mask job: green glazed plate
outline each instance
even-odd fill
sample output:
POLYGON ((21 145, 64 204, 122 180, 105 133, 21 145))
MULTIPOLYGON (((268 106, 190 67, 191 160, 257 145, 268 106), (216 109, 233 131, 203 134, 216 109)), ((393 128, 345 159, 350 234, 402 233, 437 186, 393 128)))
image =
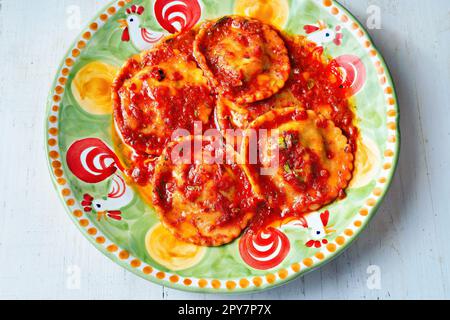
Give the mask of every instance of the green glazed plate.
POLYGON ((398 124, 399 116, 395 89, 386 64, 362 26, 344 7, 330 0, 129 0, 113 2, 101 11, 77 39, 62 62, 48 100, 45 139, 49 166, 55 187, 73 221, 93 245, 115 262, 143 278, 158 284, 182 290, 201 292, 241 293, 259 291, 283 284, 329 262, 352 243, 371 220, 389 187, 397 164, 400 140, 398 124), (291 222, 244 244, 242 238, 220 248, 202 248, 179 242, 163 229, 154 211, 133 186, 127 184, 114 150, 110 88, 111 82, 120 66, 131 56, 151 46, 153 41, 162 35, 190 26, 202 20, 215 18, 230 14, 250 15, 271 23, 291 33, 305 35, 319 45, 325 54, 336 59, 351 82, 355 95, 351 98, 355 106, 361 137, 356 160, 356 172, 345 199, 337 201, 318 212, 311 213, 301 220, 291 222), (247 243, 253 248, 252 262, 248 260, 247 243))

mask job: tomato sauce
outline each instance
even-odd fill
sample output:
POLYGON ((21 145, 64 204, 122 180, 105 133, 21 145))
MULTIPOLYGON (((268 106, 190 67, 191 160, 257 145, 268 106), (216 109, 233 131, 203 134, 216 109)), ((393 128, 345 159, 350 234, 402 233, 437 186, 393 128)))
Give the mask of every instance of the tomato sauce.
POLYGON ((195 56, 200 66, 216 88, 217 92, 233 101, 240 102, 252 102, 261 100, 269 97, 280 90, 289 76, 290 68, 286 47, 278 33, 268 25, 252 19, 235 16, 226 16, 214 22, 207 23, 201 27, 194 50, 195 56))
MULTIPOLYGON (((206 140, 201 142, 202 150, 194 150, 198 153, 190 152, 189 160, 183 157, 183 151, 180 151, 180 156, 183 160, 183 163, 177 163, 170 159, 170 155, 174 153, 174 147, 180 145, 170 145, 162 156, 165 158, 164 165, 159 166, 155 183, 156 195, 154 199, 154 203, 163 207, 167 210, 171 210, 172 200, 172 196, 174 192, 178 192, 189 201, 200 205, 205 212, 209 210, 215 210, 225 213, 221 220, 225 222, 233 220, 238 213, 242 210, 247 211, 254 207, 257 201, 247 177, 242 167, 235 163, 226 164, 225 149, 208 151, 210 148, 210 142, 206 140), (175 180, 171 173, 181 167, 180 179, 175 180), (206 199, 202 198, 207 193, 212 196, 206 199), (219 163, 210 163, 217 159, 219 163), (199 161, 198 157, 202 157, 200 164, 199 161), (205 189, 207 185, 209 189, 205 189), (232 197, 228 197, 231 193, 232 197)), ((181 150, 185 147, 190 147, 192 151, 195 145, 190 140, 188 144, 183 143, 181 150)))
POLYGON ((170 37, 164 40, 158 45, 157 50, 150 50, 143 56, 142 61, 142 66, 151 66, 159 64, 165 61, 170 58, 175 57, 179 57, 188 61, 196 62, 193 53, 193 43, 197 34, 197 30, 193 29, 191 30, 180 34, 175 37, 170 37))
MULTIPOLYGON (((171 142, 166 149, 156 167, 154 178, 154 187, 152 193, 152 202, 157 212, 168 228, 185 240, 200 245, 216 246, 228 243, 238 237, 247 226, 256 213, 256 208, 260 200, 255 194, 243 168, 237 164, 225 164, 205 163, 205 161, 196 162, 197 158, 192 152, 190 159, 183 157, 181 163, 171 157, 181 144, 171 142)), ((196 155, 210 149, 209 141, 204 141, 199 146, 203 146, 202 150, 196 150, 196 155)), ((200 138, 188 137, 182 139, 183 151, 188 146, 184 142, 191 142, 195 139, 200 142, 200 138)))
MULTIPOLYGON (((212 115, 216 100, 216 96, 207 83, 206 78, 202 78, 202 71, 198 68, 193 55, 193 43, 196 32, 192 30, 174 37, 167 39, 151 50, 129 60, 114 83, 113 89, 115 96, 114 118, 123 140, 138 153, 145 155, 159 156, 166 145, 171 140, 173 131, 183 129, 194 134, 194 122, 198 121, 202 122, 203 130, 207 130, 213 127, 212 115)), ((143 179, 139 178, 139 182, 143 184, 143 179)))
MULTIPOLYGON (((317 52, 317 46, 300 36, 292 36, 284 34, 283 38, 288 49, 291 66, 291 74, 285 85, 278 93, 267 99, 243 105, 240 111, 245 120, 243 125, 247 125, 258 117, 273 109, 291 107, 297 107, 312 110, 328 119, 333 121, 337 127, 341 129, 344 135, 348 138, 353 152, 357 149, 358 130, 355 124, 355 114, 353 108, 348 99, 352 95, 351 90, 341 77, 338 66, 333 59, 329 60, 317 52)), ((229 109, 223 108, 220 121, 221 130, 233 129, 232 116, 229 109)))
POLYGON ((197 204, 202 211, 206 214, 211 211, 221 212, 222 216, 216 225, 222 225, 233 222, 240 217, 242 211, 254 210, 257 200, 252 192, 251 187, 245 175, 237 165, 214 165, 214 170, 202 170, 195 164, 187 165, 183 169, 183 185, 177 185, 174 181, 170 171, 165 171, 160 175, 156 181, 157 196, 153 200, 154 204, 163 207, 166 212, 172 210, 172 196, 174 192, 179 192, 186 200, 197 204), (227 197, 221 192, 227 192, 234 189, 232 198, 227 197), (200 200, 202 195, 206 192, 211 196, 206 200, 200 200), (211 181, 213 182, 211 187, 205 191, 205 185, 211 181), (231 170, 232 175, 227 174, 225 170, 231 170))
MULTIPOLYGON (((259 208, 259 212, 252 221, 251 230, 256 231, 271 224, 290 217, 300 217, 305 213, 317 210, 338 198, 345 197, 345 188, 352 176, 348 172, 353 170, 351 148, 343 136, 337 137, 330 121, 319 117, 309 118, 314 112, 291 108, 280 112, 271 112, 276 116, 271 115, 264 121, 255 122, 256 126, 251 128, 258 130, 264 129, 269 131, 278 128, 282 125, 294 121, 308 121, 308 127, 312 124, 319 129, 328 130, 326 136, 324 132, 317 134, 322 135, 323 143, 311 148, 307 145, 302 145, 300 139, 302 131, 288 130, 282 131, 278 141, 278 162, 275 175, 282 178, 275 179, 272 175, 261 175, 262 168, 268 166, 261 163, 248 165, 249 174, 253 179, 253 183, 259 188, 259 192, 267 202, 259 208), (339 153, 335 154, 328 148, 330 142, 333 138, 341 141, 333 140, 333 144, 339 144, 340 148, 332 147, 339 153), (328 161, 339 161, 341 169, 337 169, 329 166, 328 161), (315 152, 324 148, 322 156, 315 152), (344 138, 345 143, 341 143, 344 138), (277 185, 279 182, 282 186, 277 185)), ((244 155, 248 158, 250 145, 245 145, 244 155)), ((316 136, 309 141, 316 141, 316 136)), ((248 164, 250 159, 246 159, 248 164)))
MULTIPOLYGON (((185 129, 194 134, 194 121, 200 121, 198 110, 193 107, 198 101, 202 101, 208 105, 213 106, 216 99, 212 96, 209 88, 201 86, 187 86, 178 89, 175 95, 170 93, 170 88, 163 86, 150 89, 152 93, 152 99, 145 95, 131 93, 129 108, 133 118, 139 119, 137 127, 133 128, 123 126, 121 130, 127 144, 140 152, 145 152, 149 149, 154 150, 162 150, 167 143, 171 141, 171 133, 178 129, 185 129), (151 127, 154 122, 155 114, 150 112, 144 112, 147 106, 157 103, 158 112, 163 121, 165 133, 160 135, 150 134, 143 134, 147 127, 151 127)), ((203 126, 204 131, 213 127, 211 120, 203 126)))
MULTIPOLYGON (((296 36, 282 35, 284 41, 288 50, 291 67, 291 73, 285 85, 278 94, 289 92, 298 102, 298 106, 308 110, 312 110, 330 120, 338 127, 349 141, 349 152, 356 153, 358 134, 354 111, 349 101, 349 90, 336 70, 336 64, 317 53, 316 46, 296 36)), ((195 202, 201 193, 205 179, 214 181, 212 193, 217 195, 211 200, 213 209, 223 212, 222 224, 238 219, 237 210, 246 210, 253 207, 256 213, 249 230, 256 231, 290 216, 297 216, 306 212, 305 208, 296 208, 291 212, 282 212, 281 206, 286 200, 286 195, 277 191, 278 187, 267 177, 262 177, 258 183, 267 200, 261 201, 252 196, 251 187, 244 173, 236 166, 230 167, 239 180, 228 179, 219 166, 215 172, 190 174, 195 171, 192 165, 185 168, 183 173, 184 185, 177 188, 169 172, 160 175, 155 185, 159 197, 154 197, 155 204, 171 210, 170 195, 177 189, 190 201, 195 202), (230 200, 220 196, 220 190, 226 190, 237 187, 235 199, 230 200)), ((317 203, 318 207, 328 200, 324 189, 329 173, 322 165, 314 152, 293 142, 280 151, 280 166, 286 168, 283 179, 297 190, 302 191, 314 196, 304 199, 305 204, 317 203), (303 172, 302 179, 298 178, 297 172, 303 172)), ((172 100, 163 99, 166 94, 163 90, 155 93, 161 106, 168 111, 165 118, 170 129, 187 128, 190 132, 196 116, 183 102, 183 98, 194 101, 199 100, 217 99, 210 92, 187 87, 178 97, 172 100)), ((162 50, 153 51, 142 58, 143 65, 150 66, 165 60, 169 56, 177 55, 181 52, 192 52, 192 41, 197 31, 190 31, 184 35, 166 40, 161 46, 162 50)), ((134 158, 129 174, 137 184, 144 186, 149 184, 153 176, 157 158, 139 152, 134 158)), ((248 109, 254 117, 261 115, 273 108, 279 98, 276 94, 267 99, 248 104, 248 109)), ((137 144, 166 145, 169 140, 143 141, 141 136, 130 133, 130 137, 137 144)), ((220 77, 221 81, 236 80, 234 74, 223 73, 220 77)), ((152 118, 147 118, 137 115, 146 125, 152 122, 152 118)), ((203 127, 204 131, 214 126, 212 116, 207 125, 203 127)), ((302 119, 305 115, 304 111, 299 110, 295 117, 302 119)), ((191 61, 195 61, 192 54, 180 56, 191 61)), ((339 194, 338 198, 346 197, 343 189, 339 194)), ((333 159, 334 155, 330 151, 327 155, 328 159, 333 159)), ((164 77, 157 70, 153 76, 164 77)), ((259 166, 253 166, 249 170, 259 170, 259 166)), ((288 119, 279 118, 279 123, 288 119)), ((146 101, 133 101, 138 104, 146 101)), ((291 101, 285 107, 295 103, 291 101)))
POLYGON ((341 129, 350 142, 353 152, 356 152, 357 145, 358 131, 355 125, 355 116, 348 99, 350 89, 344 83, 342 78, 337 71, 334 60, 326 61, 323 56, 318 54, 314 43, 306 42, 299 43, 295 39, 295 37, 285 36, 285 42, 289 51, 292 69, 291 75, 285 86, 284 90, 289 90, 300 102, 305 109, 310 109, 320 114, 333 121, 337 127, 341 129))

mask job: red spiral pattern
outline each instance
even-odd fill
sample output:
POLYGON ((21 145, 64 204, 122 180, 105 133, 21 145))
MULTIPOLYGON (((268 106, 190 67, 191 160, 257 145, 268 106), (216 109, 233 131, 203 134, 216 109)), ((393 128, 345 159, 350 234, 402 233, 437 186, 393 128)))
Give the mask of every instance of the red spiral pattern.
POLYGON ((338 57, 332 61, 331 66, 335 74, 339 74, 343 80, 343 87, 349 89, 349 95, 354 95, 358 93, 363 87, 365 83, 367 78, 367 74, 365 66, 361 59, 359 57, 352 55, 343 55, 338 57))
POLYGON ((123 170, 119 160, 112 150, 101 140, 96 138, 86 138, 88 139, 79 140, 72 144, 67 153, 66 158, 67 164, 71 172, 79 179, 88 183, 98 183, 104 181, 115 173, 118 169, 123 170))
POLYGON ((241 238, 239 245, 240 254, 245 263, 255 269, 264 270, 272 269, 282 263, 289 253, 290 249, 290 242, 287 236, 279 230, 274 228, 267 228, 269 229, 260 231, 256 234, 248 232, 241 238))
POLYGON ((199 0, 156 0, 154 4, 154 14, 159 24, 166 30, 171 33, 183 32, 190 29, 196 25, 200 19, 202 10, 200 5, 199 0))
POLYGON ((119 198, 123 196, 125 194, 127 186, 123 178, 117 175, 115 175, 115 176, 112 180, 111 190, 109 194, 108 195, 109 198, 119 198))

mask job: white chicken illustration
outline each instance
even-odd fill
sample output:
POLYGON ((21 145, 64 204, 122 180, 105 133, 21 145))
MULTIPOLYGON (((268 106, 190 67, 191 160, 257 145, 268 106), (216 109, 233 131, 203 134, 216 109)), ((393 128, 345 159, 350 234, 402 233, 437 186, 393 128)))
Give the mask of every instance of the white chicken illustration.
POLYGON ((308 247, 314 247, 319 248, 323 245, 329 243, 325 238, 330 234, 334 232, 331 228, 328 224, 329 220, 329 210, 321 213, 316 212, 306 215, 302 218, 293 220, 286 224, 287 226, 298 227, 304 228, 308 230, 309 239, 305 245, 308 247))
POLYGON ((164 33, 141 27, 142 25, 141 17, 144 12, 144 7, 134 5, 127 9, 127 18, 124 20, 120 20, 118 21, 124 29, 122 36, 122 41, 126 42, 131 41, 137 49, 142 51, 150 48, 154 46, 164 35, 164 33))
POLYGON ((110 218, 118 221, 122 220, 121 211, 117 208, 121 208, 127 205, 132 201, 134 196, 132 190, 126 184, 123 178, 119 175, 115 174, 112 179, 111 186, 107 196, 103 198, 95 198, 88 194, 85 194, 82 203, 84 207, 85 212, 93 212, 97 213, 98 221, 105 217, 109 217, 110 218))
POLYGON ((325 44, 332 42, 339 47, 342 43, 343 35, 341 32, 341 27, 337 25, 335 29, 333 29, 328 27, 323 21, 319 21, 317 25, 308 25, 304 26, 304 29, 307 34, 307 39, 317 44, 317 46, 321 47, 325 44))

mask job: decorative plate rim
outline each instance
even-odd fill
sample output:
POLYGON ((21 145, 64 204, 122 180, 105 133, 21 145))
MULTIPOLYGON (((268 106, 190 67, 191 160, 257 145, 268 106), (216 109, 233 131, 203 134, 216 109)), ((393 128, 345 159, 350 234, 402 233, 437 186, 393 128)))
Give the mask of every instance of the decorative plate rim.
POLYGON ((275 288, 286 284, 317 269, 338 257, 361 235, 377 212, 392 184, 398 163, 401 143, 400 124, 400 109, 395 85, 388 65, 365 28, 351 12, 335 0, 313 0, 318 6, 322 7, 331 15, 339 19, 347 30, 353 34, 368 52, 372 62, 378 70, 378 76, 384 91, 385 102, 387 106, 388 146, 382 159, 383 167, 377 178, 377 182, 370 195, 365 198, 366 202, 340 235, 323 249, 312 256, 293 264, 288 268, 275 269, 263 276, 251 276, 239 279, 218 280, 214 279, 186 278, 173 273, 160 271, 132 256, 126 251, 110 241, 93 226, 88 219, 83 219, 83 213, 72 196, 72 192, 61 163, 60 150, 58 142, 59 130, 59 106, 65 90, 65 83, 61 83, 60 79, 66 79, 76 59, 94 33, 98 30, 123 7, 133 0, 113 0, 103 7, 76 38, 67 51, 57 73, 47 100, 45 123, 45 147, 48 166, 52 182, 66 211, 81 233, 102 253, 120 266, 142 278, 156 284, 184 291, 200 293, 215 293, 234 294, 255 293, 275 288))

